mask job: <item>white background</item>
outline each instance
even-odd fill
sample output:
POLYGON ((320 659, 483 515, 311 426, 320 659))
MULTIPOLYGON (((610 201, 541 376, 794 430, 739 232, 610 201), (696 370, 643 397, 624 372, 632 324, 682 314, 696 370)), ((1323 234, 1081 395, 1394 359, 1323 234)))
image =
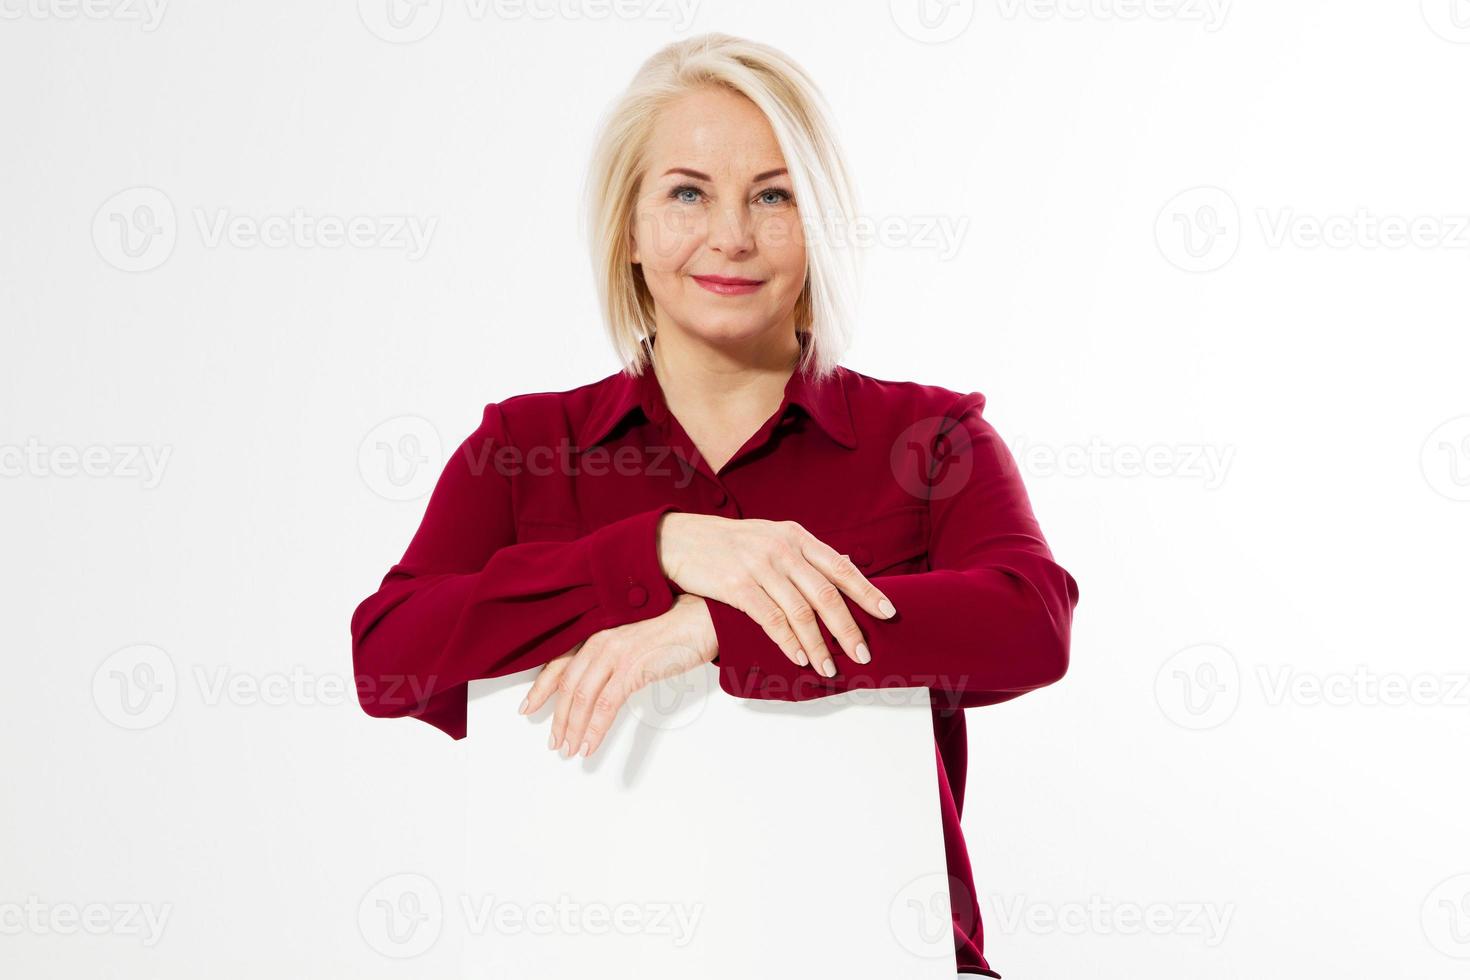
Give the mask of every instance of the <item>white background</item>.
POLYGON ((891 233, 869 249, 861 331, 844 362, 860 372, 987 393, 987 416, 1014 446, 1052 550, 1080 584, 1070 672, 1058 685, 969 715, 972 758, 964 819, 993 965, 1010 980, 1033 978, 1461 977, 1470 958, 1470 868, 1463 775, 1470 711, 1464 601, 1470 545, 1470 333, 1467 329, 1470 4, 1453 2, 992 0, 933 5, 750 2, 589 7, 432 0, 398 29, 374 2, 138 5, 0 2, 0 477, 5 647, 0 697, 6 780, 0 816, 0 972, 31 977, 446 976, 455 966, 448 939, 407 961, 385 956, 358 925, 391 875, 422 875, 451 892, 463 804, 462 746, 420 722, 370 720, 352 698, 348 618, 406 546, 443 459, 493 399, 583 384, 617 369, 597 321, 577 207, 595 119, 645 56, 675 38, 716 29, 771 42, 799 59, 829 95, 868 217, 891 233), (298 214, 307 233, 266 245, 250 235, 298 214), (361 217, 365 240, 333 246, 322 225, 361 217), (417 248, 395 230, 404 221, 430 232, 417 248))

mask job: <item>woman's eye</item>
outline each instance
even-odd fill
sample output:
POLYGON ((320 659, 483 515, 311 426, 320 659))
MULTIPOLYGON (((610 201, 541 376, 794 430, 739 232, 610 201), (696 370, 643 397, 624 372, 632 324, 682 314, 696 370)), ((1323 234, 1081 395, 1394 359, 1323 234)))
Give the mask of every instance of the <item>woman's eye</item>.
MULTIPOLYGON (((682 185, 672 189, 669 194, 670 199, 686 204, 696 204, 704 196, 704 192, 699 188, 689 185, 682 185)), ((770 188, 759 193, 756 198, 757 202, 766 205, 778 205, 788 203, 793 199, 791 193, 781 188, 770 188)))

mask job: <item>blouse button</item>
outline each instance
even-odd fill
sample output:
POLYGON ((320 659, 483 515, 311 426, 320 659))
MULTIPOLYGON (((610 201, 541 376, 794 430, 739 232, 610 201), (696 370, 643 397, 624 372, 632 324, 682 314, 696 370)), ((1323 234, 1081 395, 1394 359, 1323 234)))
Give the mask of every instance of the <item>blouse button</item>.
POLYGON ((860 567, 866 567, 870 565, 872 561, 872 555, 869 549, 862 545, 856 545, 851 549, 850 556, 853 561, 860 567))
POLYGON ((724 506, 729 500, 728 494, 725 491, 719 490, 716 495, 715 502, 716 506, 724 506))
POLYGON ((635 607, 640 607, 647 601, 648 593, 642 586, 634 585, 627 591, 627 600, 630 606, 635 607))

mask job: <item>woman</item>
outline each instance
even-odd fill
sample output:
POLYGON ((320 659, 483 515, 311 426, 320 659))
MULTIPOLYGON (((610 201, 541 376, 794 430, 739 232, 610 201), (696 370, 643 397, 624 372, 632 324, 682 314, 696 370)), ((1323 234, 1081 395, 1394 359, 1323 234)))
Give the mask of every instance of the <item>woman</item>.
POLYGON ((416 716, 458 739, 465 736, 466 682, 542 667, 521 710, 530 714, 555 698, 549 745, 565 756, 595 752, 631 693, 656 680, 715 662, 723 691, 735 697, 808 700, 859 687, 930 689, 958 971, 991 977, 960 822, 966 767, 964 708, 993 704, 1055 681, 1065 673, 1077 584, 1049 553, 1009 452, 982 414, 985 398, 929 385, 878 380, 841 367, 856 282, 853 251, 825 235, 816 218, 852 221, 853 198, 821 97, 802 69, 770 47, 716 34, 672 44, 645 63, 604 123, 588 186, 595 266, 607 324, 625 370, 570 391, 525 394, 487 405, 480 425, 448 462, 407 552, 352 616, 354 661, 363 708, 376 717, 416 716))

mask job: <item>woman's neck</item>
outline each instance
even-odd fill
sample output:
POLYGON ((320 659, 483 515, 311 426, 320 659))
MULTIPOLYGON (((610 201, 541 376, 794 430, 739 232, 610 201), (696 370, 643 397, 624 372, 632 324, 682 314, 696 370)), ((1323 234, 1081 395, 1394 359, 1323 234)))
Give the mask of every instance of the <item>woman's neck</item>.
POLYGON ((787 384, 796 366, 801 350, 793 325, 791 329, 768 333, 748 344, 718 347, 710 345, 673 326, 660 329, 651 348, 651 364, 669 410, 716 472, 779 407, 787 384))

